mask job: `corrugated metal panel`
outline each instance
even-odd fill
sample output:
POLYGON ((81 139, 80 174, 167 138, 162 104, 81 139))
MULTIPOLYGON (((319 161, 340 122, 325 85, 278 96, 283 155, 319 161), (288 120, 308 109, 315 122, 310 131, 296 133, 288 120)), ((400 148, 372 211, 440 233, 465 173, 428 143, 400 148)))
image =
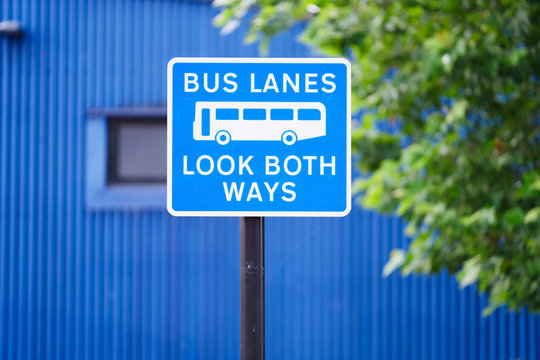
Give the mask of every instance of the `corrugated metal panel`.
MULTIPOLYGON (((0 37, 0 359, 236 359, 239 353, 238 219, 173 219, 163 210, 85 210, 85 122, 88 109, 165 104, 166 62, 173 56, 257 56, 257 48, 241 46, 242 33, 220 38, 218 30, 208 26, 215 12, 208 3, 181 1, 54 1, 24 0, 0 4, 0 19, 19 19, 27 32, 21 40, 0 37)), ((501 310, 487 319, 480 316, 485 301, 471 289, 459 290, 449 276, 381 279, 381 271, 390 248, 406 244, 400 220, 362 211, 357 206, 346 219, 267 219, 267 355, 268 359, 539 359, 539 319, 526 313, 508 314, 501 310)), ((290 34, 273 41, 272 56, 304 56, 309 54, 290 34)))

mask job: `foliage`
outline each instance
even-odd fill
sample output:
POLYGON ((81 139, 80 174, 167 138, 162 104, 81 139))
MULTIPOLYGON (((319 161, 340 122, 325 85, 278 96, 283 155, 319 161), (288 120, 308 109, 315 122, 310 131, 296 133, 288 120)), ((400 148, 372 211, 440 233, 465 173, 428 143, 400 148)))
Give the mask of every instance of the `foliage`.
POLYGON ((488 293, 490 303, 486 313, 503 304, 515 310, 525 306, 532 311, 540 311, 540 94, 537 73, 540 69, 540 3, 536 0, 284 0, 216 0, 214 4, 222 9, 215 22, 226 32, 233 30, 244 17, 249 17, 248 41, 263 41, 299 22, 305 23, 301 39, 326 55, 349 57, 353 66, 353 107, 369 109, 353 136, 353 150, 360 154, 358 164, 364 175, 354 184, 364 206, 388 213, 396 213, 408 222, 407 233, 414 238, 407 250, 393 250, 384 274, 400 268, 402 273, 437 273, 444 269, 456 275, 462 287, 476 283, 479 290, 488 293))

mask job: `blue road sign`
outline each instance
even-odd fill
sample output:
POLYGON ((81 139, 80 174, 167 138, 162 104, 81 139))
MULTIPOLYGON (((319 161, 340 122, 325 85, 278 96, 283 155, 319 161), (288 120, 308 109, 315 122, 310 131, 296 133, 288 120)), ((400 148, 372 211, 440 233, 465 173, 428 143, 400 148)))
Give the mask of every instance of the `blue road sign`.
POLYGON ((168 160, 167 205, 170 214, 178 216, 345 216, 350 210, 351 203, 350 92, 350 64, 343 59, 215 58, 173 58, 168 65, 168 160))

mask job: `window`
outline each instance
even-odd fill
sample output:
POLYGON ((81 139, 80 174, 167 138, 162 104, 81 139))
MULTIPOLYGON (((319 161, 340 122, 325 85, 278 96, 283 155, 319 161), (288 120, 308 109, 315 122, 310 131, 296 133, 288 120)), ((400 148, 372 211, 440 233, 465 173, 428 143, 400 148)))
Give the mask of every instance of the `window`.
POLYGON ((166 183, 166 148, 167 128, 165 119, 159 118, 110 118, 108 122, 108 167, 107 180, 108 184, 133 184, 166 183))
POLYGON ((294 116, 294 112, 293 109, 271 109, 271 120, 293 120, 294 116))
POLYGON ((243 112, 243 116, 244 120, 266 120, 266 109, 244 109, 243 112))
POLYGON ((166 156, 167 140, 166 109, 163 107, 149 108, 93 109, 88 112, 86 126, 86 205, 88 209, 93 210, 109 209, 166 208, 166 182, 167 160, 166 156))
POLYGON ((209 136, 210 134, 210 109, 206 108, 203 108, 201 114, 201 135, 204 136, 209 136))
POLYGON ((237 109, 216 109, 216 120, 238 120, 239 118, 239 110, 237 109))
POLYGON ((316 109, 299 109, 298 112, 298 120, 312 120, 310 121, 317 120, 321 120, 321 114, 320 110, 316 109))

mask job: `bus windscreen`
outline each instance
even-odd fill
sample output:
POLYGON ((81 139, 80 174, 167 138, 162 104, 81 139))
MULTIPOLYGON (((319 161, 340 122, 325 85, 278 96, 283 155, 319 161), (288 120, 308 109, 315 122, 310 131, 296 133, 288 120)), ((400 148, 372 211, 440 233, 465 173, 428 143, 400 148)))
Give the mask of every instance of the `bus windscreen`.
POLYGON ((308 120, 306 121, 315 120, 321 120, 321 114, 320 110, 316 109, 298 109, 298 120, 308 120))

